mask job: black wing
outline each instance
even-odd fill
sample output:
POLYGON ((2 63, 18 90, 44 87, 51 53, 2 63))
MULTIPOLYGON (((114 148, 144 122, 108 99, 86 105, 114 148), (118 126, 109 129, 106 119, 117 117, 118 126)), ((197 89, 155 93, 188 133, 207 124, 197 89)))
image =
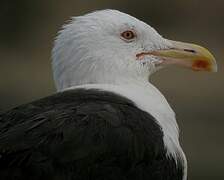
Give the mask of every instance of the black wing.
POLYGON ((84 90, 80 89, 60 93, 11 110, 1 115, 0 126, 0 179, 9 180, 45 180, 129 180, 143 180, 182 179, 182 169, 177 166, 173 159, 167 159, 165 149, 163 143, 163 133, 153 117, 149 114, 139 109, 130 101, 112 93, 94 90, 84 90))

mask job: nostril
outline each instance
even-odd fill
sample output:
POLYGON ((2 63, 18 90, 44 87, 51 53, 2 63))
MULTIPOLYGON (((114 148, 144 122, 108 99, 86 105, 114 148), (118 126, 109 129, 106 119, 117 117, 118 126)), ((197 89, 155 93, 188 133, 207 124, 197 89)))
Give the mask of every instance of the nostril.
POLYGON ((194 50, 188 49, 184 49, 184 51, 192 53, 196 53, 196 51, 194 50))

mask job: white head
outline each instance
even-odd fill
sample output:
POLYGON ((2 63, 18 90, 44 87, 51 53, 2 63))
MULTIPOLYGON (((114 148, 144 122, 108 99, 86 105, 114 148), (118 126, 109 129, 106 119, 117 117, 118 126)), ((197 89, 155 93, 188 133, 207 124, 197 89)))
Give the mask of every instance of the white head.
POLYGON ((141 81, 148 81, 149 75, 166 64, 172 64, 176 63, 193 68, 197 70, 214 70, 214 59, 206 50, 194 45, 171 41, 163 38, 150 26, 143 22, 131 16, 116 10, 102 10, 81 16, 72 18, 71 22, 63 27, 57 38, 52 52, 54 77, 58 91, 76 85, 96 83, 113 84, 118 84, 124 82, 141 81), (207 63, 205 68, 203 62, 207 63), (200 56, 200 62, 198 62, 200 56))

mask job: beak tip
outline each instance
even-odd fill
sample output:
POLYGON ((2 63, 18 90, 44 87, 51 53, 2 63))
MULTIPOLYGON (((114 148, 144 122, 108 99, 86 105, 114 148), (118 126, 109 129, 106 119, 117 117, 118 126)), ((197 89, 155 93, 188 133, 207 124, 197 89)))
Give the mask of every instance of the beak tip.
POLYGON ((212 68, 211 71, 211 72, 215 72, 215 74, 218 70, 217 64, 215 63, 212 68))

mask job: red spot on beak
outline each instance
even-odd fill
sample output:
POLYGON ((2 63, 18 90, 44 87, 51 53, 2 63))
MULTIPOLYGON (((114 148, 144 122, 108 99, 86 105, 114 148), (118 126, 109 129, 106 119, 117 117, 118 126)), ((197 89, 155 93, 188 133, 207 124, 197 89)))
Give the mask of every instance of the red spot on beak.
POLYGON ((198 70, 207 69, 209 68, 209 63, 206 61, 202 60, 199 60, 195 61, 192 65, 193 70, 197 70, 196 71, 198 70))

